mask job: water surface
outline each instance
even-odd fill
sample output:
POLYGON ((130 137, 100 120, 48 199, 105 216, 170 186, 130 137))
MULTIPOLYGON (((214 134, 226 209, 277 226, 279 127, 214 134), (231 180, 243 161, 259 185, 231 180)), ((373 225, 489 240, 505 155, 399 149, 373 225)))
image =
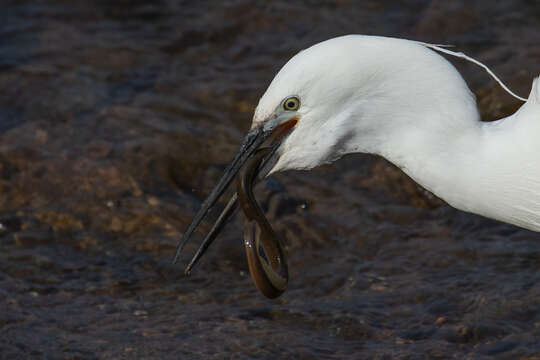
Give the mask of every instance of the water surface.
MULTIPOLYGON (((250 281, 242 243, 242 219, 238 216, 228 227, 191 277, 184 277, 182 266, 171 266, 175 244, 248 130, 253 109, 275 72, 297 51, 326 38, 351 33, 376 34, 450 44, 490 65, 518 94, 527 95, 540 63, 540 6, 528 1, 405 1, 308 1, 302 2, 266 1, 183 2, 163 1, 6 2, 0 15, 0 345, 1 358, 62 358, 237 359, 314 358, 354 359, 481 358, 532 359, 540 354, 540 237, 535 233, 454 210, 426 194, 394 167, 381 159, 358 154, 309 172, 287 172, 268 180, 257 190, 270 221, 288 245, 290 280, 288 292, 273 302, 261 296, 250 281)), ((513 113, 520 103, 506 95, 482 70, 456 61, 458 67, 477 96, 484 119, 491 120, 513 113)), ((196 240, 186 248, 185 262, 197 247, 196 240)))

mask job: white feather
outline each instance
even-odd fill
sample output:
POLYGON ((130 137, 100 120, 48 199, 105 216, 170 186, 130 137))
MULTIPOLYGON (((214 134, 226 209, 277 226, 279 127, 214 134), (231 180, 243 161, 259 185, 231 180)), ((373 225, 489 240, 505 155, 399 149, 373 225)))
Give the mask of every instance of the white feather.
POLYGON ((540 232, 540 87, 538 79, 534 80, 532 90, 526 103, 513 115, 495 122, 485 123, 480 121, 475 99, 461 76, 452 65, 432 49, 465 58, 482 66, 504 87, 502 83, 485 65, 460 53, 451 52, 438 46, 400 39, 357 35, 350 35, 329 40, 315 45, 294 56, 278 73, 259 102, 253 120, 255 126, 263 122, 276 111, 285 97, 295 95, 300 98, 299 121, 296 127, 284 141, 278 151, 279 158, 271 172, 292 169, 309 169, 324 163, 331 162, 348 153, 361 152, 381 155, 398 166, 420 184, 456 208, 514 224, 540 232))

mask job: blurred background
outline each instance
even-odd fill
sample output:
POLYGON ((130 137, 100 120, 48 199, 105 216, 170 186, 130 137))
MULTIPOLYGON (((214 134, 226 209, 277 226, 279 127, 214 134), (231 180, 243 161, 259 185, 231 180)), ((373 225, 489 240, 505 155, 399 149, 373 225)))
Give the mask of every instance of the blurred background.
MULTIPOLYGON (((273 302, 260 295, 250 280, 242 242, 242 215, 230 223, 190 278, 183 275, 183 268, 211 223, 205 223, 177 266, 171 265, 176 243, 243 138, 258 100, 277 71, 296 52, 322 40, 350 33, 385 35, 450 45, 487 64, 518 94, 527 97, 534 76, 540 74, 540 4, 524 0, 474 1, 271 1, 27 1, 3 1, 0 16, 0 326, 0 358, 55 358, 242 359, 311 358, 359 359, 475 358, 538 359, 540 347, 540 235, 454 210, 423 191, 386 160, 359 154, 309 172, 286 172, 263 182, 256 191, 272 223, 289 248, 289 291, 273 302)), ((503 92, 481 68, 451 58, 475 94, 484 120, 493 120, 514 112, 521 104, 503 92)))

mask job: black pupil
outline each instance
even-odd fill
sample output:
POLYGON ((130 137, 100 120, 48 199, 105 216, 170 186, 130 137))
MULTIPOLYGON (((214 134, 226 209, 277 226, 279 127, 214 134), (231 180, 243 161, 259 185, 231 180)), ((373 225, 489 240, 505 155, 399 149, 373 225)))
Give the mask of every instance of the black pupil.
POLYGON ((291 101, 290 100, 287 104, 287 107, 290 108, 294 108, 295 104, 295 102, 291 101))

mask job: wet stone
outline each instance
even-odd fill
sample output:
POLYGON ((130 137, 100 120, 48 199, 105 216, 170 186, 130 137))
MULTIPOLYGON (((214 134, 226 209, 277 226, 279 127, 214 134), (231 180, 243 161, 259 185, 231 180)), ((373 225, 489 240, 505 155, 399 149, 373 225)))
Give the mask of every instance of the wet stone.
POLYGON ((499 342, 494 344, 486 345, 484 345, 479 348, 479 352, 485 355, 491 356, 498 355, 511 350, 515 348, 518 344, 511 342, 506 342, 502 341, 504 342, 499 342))

